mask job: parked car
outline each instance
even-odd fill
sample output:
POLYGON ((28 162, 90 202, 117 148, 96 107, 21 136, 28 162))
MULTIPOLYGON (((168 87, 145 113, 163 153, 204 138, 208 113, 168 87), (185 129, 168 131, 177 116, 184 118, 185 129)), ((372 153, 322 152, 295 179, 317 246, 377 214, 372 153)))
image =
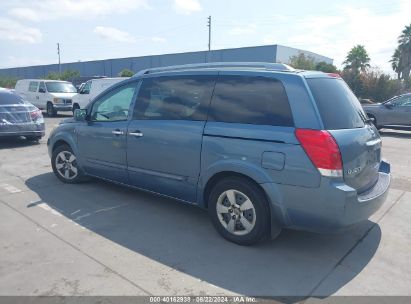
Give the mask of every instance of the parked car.
POLYGON ((368 116, 373 122, 375 126, 379 129, 386 127, 400 127, 404 126, 411 127, 411 93, 398 96, 396 96, 382 103, 378 103, 371 105, 363 105, 364 110, 368 116))
POLYGON ((359 103, 364 104, 373 104, 376 103, 372 100, 370 99, 366 99, 362 98, 358 100, 361 102, 359 103))
POLYGON ((381 140, 377 130, 367 119, 358 100, 338 75, 319 72, 296 71, 283 64, 215 63, 154 69, 141 72, 127 80, 113 86, 96 98, 84 109, 75 111, 75 117, 59 125, 51 134, 47 144, 53 170, 56 176, 65 183, 78 183, 86 176, 92 176, 166 196, 208 209, 212 222, 221 235, 232 242, 245 245, 252 244, 268 236, 276 237, 283 227, 321 232, 337 231, 365 220, 385 202, 390 183, 390 165, 381 160, 381 140))
POLYGON ((109 87, 128 78, 124 77, 118 77, 116 78, 108 78, 92 79, 88 81, 82 86, 77 95, 73 97, 73 113, 77 109, 86 107, 89 102, 95 97, 109 87))
POLYGON ((33 104, 41 110, 46 110, 48 116, 52 117, 56 115, 58 111, 72 111, 72 99, 77 94, 77 90, 75 88, 70 82, 54 80, 24 79, 22 80, 18 80, 15 87, 15 91, 25 99, 33 104))
POLYGON ((7 89, 0 89, 0 137, 12 137, 25 136, 27 140, 34 141, 40 140, 45 134, 45 129, 44 120, 41 111, 33 105, 27 102, 20 96, 7 89))

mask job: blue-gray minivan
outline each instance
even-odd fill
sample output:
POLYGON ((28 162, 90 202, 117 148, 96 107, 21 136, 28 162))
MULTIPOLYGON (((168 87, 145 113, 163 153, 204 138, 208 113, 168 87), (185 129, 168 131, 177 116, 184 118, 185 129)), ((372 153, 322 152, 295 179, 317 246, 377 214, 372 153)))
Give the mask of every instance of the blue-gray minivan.
POLYGON ((269 236, 276 237, 283 228, 298 229, 319 232, 339 231, 368 219, 386 200, 390 183, 390 165, 381 160, 381 140, 378 132, 366 115, 357 99, 343 80, 336 74, 295 70, 283 64, 245 63, 215 63, 177 66, 145 70, 126 80, 111 87, 92 100, 85 109, 76 110, 73 118, 64 121, 52 131, 47 144, 53 170, 56 176, 65 183, 78 183, 88 176, 100 178, 182 201, 207 209, 218 232, 227 240, 243 245, 251 245, 269 236))

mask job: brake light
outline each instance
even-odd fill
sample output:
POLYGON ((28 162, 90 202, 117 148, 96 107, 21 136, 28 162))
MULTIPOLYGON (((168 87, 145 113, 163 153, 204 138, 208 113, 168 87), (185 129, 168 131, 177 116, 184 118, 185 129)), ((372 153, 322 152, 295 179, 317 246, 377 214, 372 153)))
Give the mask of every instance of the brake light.
POLYGON ((314 165, 323 176, 334 177, 343 177, 341 154, 337 143, 330 133, 324 130, 296 129, 295 134, 301 145, 314 165))
POLYGON ((42 113, 40 110, 37 110, 30 112, 30 116, 33 121, 36 121, 43 118, 42 113))
POLYGON ((327 73, 327 75, 333 78, 337 78, 341 79, 341 75, 337 73, 327 73))

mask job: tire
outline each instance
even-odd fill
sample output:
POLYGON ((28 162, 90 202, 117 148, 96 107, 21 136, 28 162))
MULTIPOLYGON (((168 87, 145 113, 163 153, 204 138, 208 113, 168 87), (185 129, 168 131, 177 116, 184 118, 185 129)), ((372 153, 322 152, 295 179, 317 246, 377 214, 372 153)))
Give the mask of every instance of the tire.
POLYGON ((54 174, 63 182, 72 184, 82 182, 84 179, 84 174, 80 167, 78 166, 76 157, 74 153, 71 148, 67 145, 61 145, 54 150, 52 154, 51 163, 53 170, 54 174))
POLYGON ((29 141, 33 141, 37 142, 41 140, 42 137, 40 136, 25 136, 25 138, 29 141))
POLYGON ((267 237, 269 233, 269 218, 270 220, 268 202, 263 192, 253 183, 244 178, 234 177, 230 177, 220 181, 213 187, 209 196, 208 205, 208 211, 214 226, 219 233, 226 239, 231 242, 241 245, 251 245, 257 243, 267 237), (248 203, 246 207, 242 207, 244 203, 248 203))
POLYGON ((50 102, 48 102, 46 108, 47 115, 50 117, 55 117, 57 115, 57 111, 54 108, 52 103, 50 102))
POLYGON ((80 109, 80 106, 78 104, 74 104, 73 106, 72 113, 73 111, 73 116, 76 109, 80 109))
POLYGON ((372 120, 372 123, 378 131, 379 130, 382 128, 379 126, 378 127, 377 121, 374 115, 370 114, 367 114, 368 117, 370 117, 368 118, 372 120))

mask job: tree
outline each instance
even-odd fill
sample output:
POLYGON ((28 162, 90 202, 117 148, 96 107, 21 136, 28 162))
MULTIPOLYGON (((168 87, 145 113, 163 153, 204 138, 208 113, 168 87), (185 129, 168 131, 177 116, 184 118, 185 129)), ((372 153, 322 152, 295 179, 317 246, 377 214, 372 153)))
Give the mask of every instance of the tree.
POLYGON ((399 47, 397 47, 397 48, 392 56, 391 60, 390 60, 392 68, 397 74, 397 78, 400 79, 401 79, 401 73, 402 75, 401 67, 402 63, 401 56, 401 51, 399 47))
POLYGON ((128 69, 124 69, 117 75, 120 77, 132 77, 134 74, 134 72, 128 69))
POLYGON ((8 76, 0 76, 0 87, 6 88, 10 88, 10 89, 14 88, 17 81, 17 78, 12 77, 8 76))
POLYGON ((397 61, 395 67, 393 64, 393 68, 397 73, 401 79, 406 79, 410 76, 411 68, 411 24, 407 26, 406 25, 401 34, 398 38, 398 42, 399 44, 393 56, 397 61))
POLYGON ((329 73, 337 73, 338 71, 337 67, 332 64, 327 63, 323 61, 319 62, 318 62, 315 67, 315 70, 324 72, 329 73))
POLYGON ((292 67, 296 69, 307 70, 315 70, 316 65, 315 61, 313 57, 307 55, 307 56, 303 53, 300 52, 298 55, 293 55, 295 56, 290 57, 289 63, 292 67))
POLYGON ((364 46, 362 45, 355 45, 349 52, 344 62, 342 63, 345 65, 344 69, 350 69, 357 73, 361 71, 365 71, 366 68, 370 67, 370 59, 366 50, 364 46))
POLYGON ((319 62, 315 62, 317 61, 312 57, 308 55, 307 56, 303 53, 300 52, 299 54, 291 57, 289 61, 289 64, 293 67, 297 69, 306 70, 313 70, 322 71, 328 73, 335 73, 337 72, 337 68, 332 64, 327 63, 323 61, 319 62))
POLYGON ((69 70, 65 70, 60 76, 58 72, 54 72, 54 71, 48 73, 48 74, 45 79, 58 80, 74 81, 72 80, 80 76, 80 72, 76 70, 72 70, 68 69, 69 70))

